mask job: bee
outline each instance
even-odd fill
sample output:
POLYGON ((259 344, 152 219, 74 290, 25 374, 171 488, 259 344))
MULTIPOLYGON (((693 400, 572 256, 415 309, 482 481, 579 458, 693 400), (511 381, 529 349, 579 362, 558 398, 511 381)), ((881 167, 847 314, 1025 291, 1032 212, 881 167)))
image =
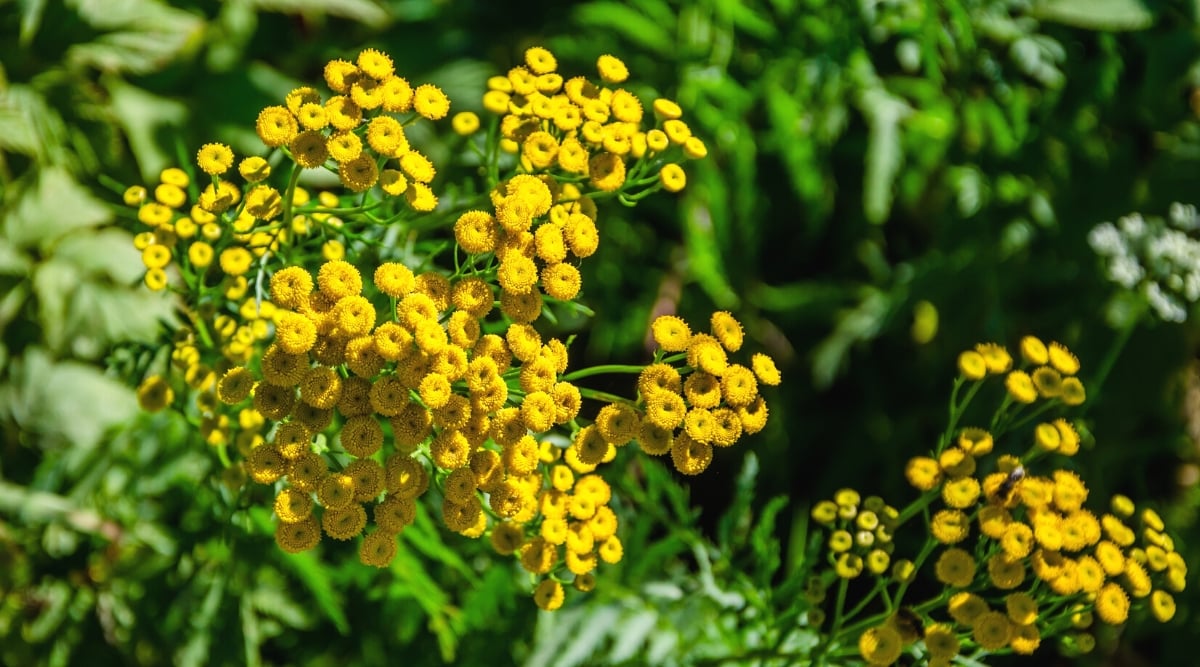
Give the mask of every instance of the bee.
POLYGON ((999 485, 996 490, 994 498, 995 501, 1002 504, 1007 502, 1018 482, 1025 478, 1026 472, 1022 465, 1018 464, 999 485))
POLYGON ((900 607, 891 618, 891 623, 893 627, 902 637, 907 642, 915 641, 924 638, 925 634, 924 622, 918 614, 909 607, 900 607))

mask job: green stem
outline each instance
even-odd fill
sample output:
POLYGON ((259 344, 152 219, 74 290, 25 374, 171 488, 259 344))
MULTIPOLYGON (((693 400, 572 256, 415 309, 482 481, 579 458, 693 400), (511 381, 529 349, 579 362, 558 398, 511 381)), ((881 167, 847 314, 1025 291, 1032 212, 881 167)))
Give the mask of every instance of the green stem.
POLYGON ((597 400, 608 401, 614 403, 622 403, 634 406, 637 402, 627 398, 606 392, 584 388, 580 388, 580 393, 582 398, 597 400))
POLYGON ((570 382, 594 375, 609 373, 616 373, 639 374, 646 368, 641 365, 629 365, 609 364, 607 365, 600 365, 578 370, 561 377, 562 381, 570 382))
POLYGON ((1130 318, 1129 322, 1118 332, 1101 362, 1094 377, 1087 385, 1090 394, 1089 399, 1082 409, 1080 417, 1084 415, 1090 406, 1096 403, 1104 383, 1115 364, 1117 359, 1132 335, 1138 322, 1138 318, 1130 318))

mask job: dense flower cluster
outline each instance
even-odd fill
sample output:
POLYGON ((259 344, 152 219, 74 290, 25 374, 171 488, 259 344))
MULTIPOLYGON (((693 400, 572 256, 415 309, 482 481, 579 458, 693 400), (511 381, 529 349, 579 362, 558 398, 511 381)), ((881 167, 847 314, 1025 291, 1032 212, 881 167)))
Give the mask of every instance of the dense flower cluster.
POLYGON ((730 447, 743 436, 759 432, 767 424, 768 408, 758 389, 759 383, 772 387, 780 383, 781 376, 773 361, 761 352, 751 356, 751 367, 729 362, 729 354, 741 350, 744 335, 741 324, 728 313, 722 311, 712 314, 710 333, 694 333, 683 319, 670 315, 659 316, 651 325, 651 334, 657 346, 656 363, 647 366, 639 375, 638 390, 644 414, 640 424, 631 418, 624 427, 637 438, 643 451, 656 455, 670 453, 677 471, 694 476, 704 471, 712 460, 714 447, 730 447), (677 369, 670 361, 678 361, 683 365, 677 369))
MULTIPOLYGON (((878 582, 871 598, 890 585, 898 588, 886 610, 846 630, 857 638, 859 654, 871 665, 893 665, 906 650, 925 656, 929 665, 948 665, 968 646, 989 653, 1031 654, 1049 637, 1058 637, 1070 651, 1087 652, 1095 641, 1089 630, 1094 620, 1114 627, 1126 622, 1134 605, 1145 604, 1156 619, 1166 622, 1174 615, 1174 594, 1185 589, 1187 566, 1154 510, 1136 511, 1132 500, 1116 495, 1099 514, 1086 506, 1090 490, 1069 463, 1080 450, 1080 435, 1067 417, 1041 418, 1049 409, 1079 405, 1085 398, 1078 359, 1063 345, 1028 336, 1019 341, 1019 367, 1006 347, 986 342, 960 354, 950 426, 934 452, 909 459, 904 476, 922 496, 898 511, 875 497, 860 503, 858 492, 844 488, 835 499, 814 505, 811 516, 829 531, 825 546, 833 574, 844 583, 870 571, 878 582), (927 544, 914 560, 896 559, 887 580, 893 533, 917 515, 926 517, 927 544), (1003 396, 987 428, 957 424, 969 403, 991 378, 1002 379, 1003 396), (943 592, 924 602, 900 602, 909 581, 926 567, 943 592)), ((820 583, 810 601, 816 606, 826 600, 820 583)), ((826 616, 818 605, 818 620, 826 616)))
POLYGON ((1193 237, 1200 228, 1200 221, 1195 206, 1174 203, 1166 219, 1155 217, 1146 218, 1136 212, 1119 219, 1116 224, 1104 221, 1089 232, 1088 240, 1094 251, 1102 258, 1108 279, 1126 289, 1138 292, 1158 317, 1167 322, 1181 322, 1185 320, 1192 305, 1200 300, 1200 241, 1193 237))
POLYGON ((659 187, 676 193, 686 186, 686 175, 678 161, 684 158, 697 159, 707 156, 707 148, 682 119, 682 107, 664 97, 652 101, 653 126, 646 126, 647 115, 639 98, 624 87, 609 88, 624 83, 630 75, 624 63, 612 55, 600 56, 596 64, 601 81, 599 85, 580 75, 565 80, 552 53, 536 46, 526 52, 526 65, 512 68, 505 76, 490 77, 483 101, 484 109, 500 116, 501 150, 519 155, 523 169, 531 173, 554 170, 573 180, 587 179, 589 186, 602 193, 625 192, 636 199, 638 191, 659 187))
MULTIPOLYGON (((641 132, 641 103, 627 91, 602 88, 579 77, 563 83, 551 53, 537 46, 526 52, 526 65, 492 81, 484 104, 495 108, 503 87, 504 109, 494 148, 522 152, 508 174, 494 149, 486 198, 433 231, 453 240, 454 267, 381 260, 366 279, 356 253, 384 225, 418 218, 438 207, 433 163, 409 144, 403 129, 420 118, 435 121, 449 115, 449 99, 434 85, 410 86, 385 54, 367 48, 353 63, 335 59, 323 69, 332 97, 304 85, 260 113, 255 128, 269 155, 244 158, 232 178, 233 151, 220 143, 205 144, 195 161, 209 182, 190 199, 188 172, 168 168, 153 197, 138 185, 125 192, 147 230, 138 237, 153 290, 176 282, 190 321, 177 332, 172 358, 195 397, 204 435, 227 463, 227 482, 238 487, 244 478, 273 489, 277 545, 291 553, 312 549, 323 539, 361 539, 358 556, 364 564, 385 568, 397 553, 399 536, 417 517, 418 503, 428 503, 454 533, 488 540, 496 553, 513 557, 537 579, 533 599, 544 610, 564 604, 564 583, 588 592, 598 562, 617 563, 624 555, 610 486, 597 471, 634 439, 649 454, 671 453, 678 469, 699 474, 712 459, 712 449, 764 428, 768 411, 757 386, 779 384, 780 373, 767 355, 753 354, 749 368, 727 360, 742 347, 743 328, 728 312, 713 315, 711 334, 693 334, 679 317, 658 318, 651 330, 661 349, 650 366, 599 368, 640 374, 636 401, 594 392, 571 380, 567 343, 538 331, 547 305, 575 300, 583 284, 578 264, 600 246, 596 198, 615 193, 627 204, 652 191, 683 188, 683 171, 665 160, 678 153, 703 158, 705 145, 682 124, 677 104, 656 101, 664 128, 641 132), (322 192, 314 200, 297 182, 307 168, 334 171, 350 194, 322 192), (603 401, 591 424, 580 418, 583 401, 603 401), (276 172, 290 173, 282 191, 269 184, 276 172), (574 110, 579 124, 553 125, 574 110), (180 281, 167 278, 173 256, 180 281)), ((149 375, 138 392, 146 410, 177 405, 170 374, 149 375)), ((620 60, 606 55, 598 61, 602 80, 613 84, 628 74, 620 60)), ((480 118, 465 111, 450 119, 456 133, 469 136, 480 128, 480 118)))

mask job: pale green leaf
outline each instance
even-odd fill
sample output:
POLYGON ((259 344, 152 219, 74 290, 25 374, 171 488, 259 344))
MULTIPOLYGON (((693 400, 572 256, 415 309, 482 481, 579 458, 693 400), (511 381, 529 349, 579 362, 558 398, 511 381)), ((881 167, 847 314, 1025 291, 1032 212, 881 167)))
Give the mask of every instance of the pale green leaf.
POLYGON ((36 131, 30 111, 24 103, 26 97, 9 88, 0 98, 0 149, 20 153, 31 156, 37 156, 40 152, 36 131))
POLYGON ((371 0, 249 0, 248 4, 258 10, 294 14, 325 14, 347 18, 374 27, 381 27, 389 24, 392 18, 387 10, 371 0))
POLYGON ((73 0, 67 3, 76 10, 82 20, 102 33, 93 41, 72 46, 67 52, 66 59, 69 63, 91 67, 104 71, 143 74, 159 70, 202 37, 204 22, 199 16, 154 0, 73 0))
POLYGON ((1040 0, 1031 8, 1031 14, 1039 19, 1091 30, 1124 31, 1143 30, 1154 24, 1155 15, 1146 4, 1137 0, 1040 0))
POLYGON ((282 562, 297 576, 312 595, 318 607, 333 624, 339 633, 344 636, 350 633, 350 624, 342 608, 329 577, 329 572, 312 551, 282 556, 282 562))
POLYGON ((632 661, 643 647, 651 633, 655 631, 659 617, 657 612, 649 608, 643 608, 624 618, 619 627, 614 630, 614 642, 608 657, 614 664, 620 664, 632 661))
POLYGON ((101 225, 111 218, 106 207, 73 179, 66 171, 55 167, 48 167, 41 170, 33 187, 24 192, 10 215, 6 216, 2 228, 9 241, 21 249, 36 246, 45 250, 66 233, 76 229, 101 225))
POLYGON ((132 390, 116 380, 106 376, 97 368, 75 361, 56 361, 41 347, 26 348, 22 357, 12 360, 13 383, 15 390, 10 407, 13 416, 21 430, 41 436, 30 440, 46 447, 66 443, 85 448, 95 446, 107 430, 133 418, 139 409, 132 390))
POLYGON ((716 304, 722 308, 732 308, 738 303, 739 297, 727 279, 727 273, 714 227, 713 210, 706 206, 699 197, 685 197, 682 208, 690 276, 697 280, 716 304))
POLYGON ((184 104, 151 94, 133 85, 114 79, 109 85, 113 109, 129 141, 144 180, 151 183, 165 167, 174 165, 176 160, 169 147, 162 145, 160 139, 164 126, 180 127, 190 112, 184 104))
POLYGON ((47 2, 46 0, 23 0, 20 4, 22 9, 20 35, 20 45, 27 48, 34 38, 41 25, 47 2))
POLYGON ((894 184, 903 162, 903 154, 900 144, 900 122, 911 112, 911 108, 901 99, 890 94, 882 86, 865 90, 860 94, 858 104, 869 126, 869 134, 865 165, 863 201, 864 214, 868 221, 877 224, 885 222, 890 214, 894 192, 894 184))

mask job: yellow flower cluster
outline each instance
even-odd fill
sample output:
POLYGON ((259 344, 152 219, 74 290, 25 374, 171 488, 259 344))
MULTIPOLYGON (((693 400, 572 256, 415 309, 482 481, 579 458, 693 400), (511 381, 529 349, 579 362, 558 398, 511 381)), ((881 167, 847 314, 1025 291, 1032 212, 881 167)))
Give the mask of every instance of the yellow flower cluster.
POLYGON ((1023 404, 1030 404, 1040 399, 1057 399, 1067 406, 1081 405, 1086 399, 1086 393, 1080 380, 1075 375, 1079 369, 1079 361, 1065 346, 1057 342, 1046 344, 1034 336, 1027 336, 1020 341, 1020 355, 1023 363, 1021 368, 1013 370, 1013 357, 1004 347, 994 343, 980 343, 972 350, 967 350, 960 354, 958 364, 960 375, 968 381, 979 381, 992 374, 1005 374, 1005 385, 1011 400, 1023 404))
MULTIPOLYGON (((332 60, 323 70, 330 97, 303 85, 259 114, 254 129, 269 153, 237 160, 230 146, 208 142, 195 155, 201 184, 180 169, 166 169, 152 195, 142 186, 129 187, 124 197, 146 229, 134 239, 147 267, 146 286, 179 291, 188 320, 176 333, 169 375, 182 374, 184 383, 154 374, 143 380, 137 396, 147 410, 179 407, 176 390, 195 397, 203 438, 217 450, 233 488, 249 480, 273 488, 277 545, 291 553, 312 549, 324 537, 345 541, 362 536, 358 555, 364 564, 385 568, 395 557, 400 533, 415 520, 419 500, 438 510, 446 527, 470 538, 487 538, 494 551, 515 558, 536 580, 534 603, 550 611, 564 604, 564 584, 591 591, 598 562, 616 563, 624 556, 610 487, 596 470, 636 438, 649 453, 671 453, 678 469, 699 474, 718 447, 763 429, 768 413, 757 386, 779 384, 779 371, 766 355, 752 355, 749 368, 727 361, 742 346, 742 326, 727 313, 714 314, 711 334, 682 333, 664 319, 653 325, 663 351, 641 374, 639 399, 626 401, 577 387, 567 377, 568 347, 534 328, 548 303, 573 301, 583 287, 579 263, 599 247, 596 199, 614 193, 627 205, 655 190, 679 191, 686 176, 674 159, 704 157, 707 149, 680 119, 681 108, 666 99, 654 102, 657 125, 644 131, 641 102, 619 85, 629 73, 613 55, 599 58, 600 86, 580 77, 563 82, 553 55, 537 46, 526 53, 526 65, 491 81, 484 105, 502 115, 485 171, 487 199, 456 215, 453 269, 431 265, 418 275, 403 263, 383 261, 366 282, 354 260, 363 247, 381 245, 380 225, 414 211, 428 230, 434 225, 436 165, 407 141, 406 130, 414 121, 446 118, 451 103, 435 85, 409 86, 385 53, 366 48, 354 61, 332 60), (313 197, 297 183, 306 168, 334 171, 352 198, 325 191, 313 197), (606 401, 591 425, 577 420, 584 397, 606 401), (307 267, 319 241, 323 262, 314 275, 307 267), (553 445, 552 428, 565 430, 569 446, 553 445), (288 185, 271 186, 274 163, 288 185), (502 159, 500 148, 522 154, 518 161, 502 159)), ((478 132, 480 118, 464 111, 450 121, 457 134, 478 132)))
POLYGON ((891 555, 894 549, 892 533, 899 512, 876 495, 862 499, 857 491, 847 488, 838 491, 833 499, 818 502, 811 511, 812 519, 830 531, 827 548, 837 576, 843 579, 855 579, 865 570, 877 577, 885 576, 891 566, 893 576, 904 580, 912 564, 904 560, 892 564, 891 555))
MULTIPOLYGON (((1164 622, 1174 615, 1174 593, 1184 590, 1187 567, 1157 514, 1148 509, 1139 514, 1140 533, 1127 523, 1136 514, 1132 501, 1120 495, 1113 498, 1110 512, 1099 516, 1084 506, 1090 492, 1082 479, 1068 468, 1056 468, 1043 475, 1033 473, 1033 465, 1054 451, 1068 457, 1079 451, 1079 436, 1069 421, 1061 418, 1036 424, 1023 457, 996 453, 998 436, 977 426, 959 429, 955 440, 932 456, 913 457, 905 469, 906 478, 927 499, 941 504, 929 521, 930 536, 940 544, 934 563, 935 578, 953 592, 948 601, 945 645, 956 647, 939 653, 925 637, 934 664, 947 664, 956 653, 959 634, 988 651, 1007 649, 1019 654, 1033 653, 1051 622, 1038 611, 1038 600, 1044 593, 1078 606, 1074 628, 1087 629, 1093 612, 1105 624, 1119 625, 1127 620, 1132 599, 1148 599, 1153 616, 1164 622)), ((1080 364, 1065 346, 1056 343, 1046 346, 1030 335, 1020 342, 1023 361, 1038 368, 1031 374, 1010 370, 1012 359, 1004 348, 991 342, 959 355, 960 372, 967 380, 980 381, 990 374, 1006 374, 1007 398, 1021 404, 1041 398, 1060 398, 1070 406, 1067 394, 1082 397, 1084 388, 1068 389, 1080 364)), ((860 641, 861 654, 871 663, 893 655, 885 630, 877 630, 860 641)))
POLYGON ((743 436, 760 432, 767 422, 768 409, 758 385, 776 386, 781 382, 781 376, 772 359, 763 353, 752 354, 750 367, 731 362, 728 354, 740 351, 744 336, 741 324, 728 312, 720 311, 712 314, 710 333, 693 333, 684 319, 671 315, 658 316, 651 325, 651 335, 657 346, 656 361, 642 371, 638 379, 639 403, 645 409, 639 425, 637 413, 630 412, 626 439, 636 438, 644 452, 654 455, 670 453, 676 469, 685 474, 695 475, 704 471, 712 461, 714 447, 730 447, 743 436), (679 361, 687 364, 677 369, 669 361, 679 361), (664 354, 679 353, 670 358, 664 354))
MULTIPOLYGON (((580 390, 559 378, 567 366, 566 347, 556 339, 544 341, 528 323, 512 322, 504 335, 481 335, 480 318, 490 310, 490 288, 483 284, 488 308, 467 310, 473 277, 453 283, 436 273, 415 274, 399 263, 382 264, 373 275, 376 289, 396 304, 393 312, 377 325, 377 307, 363 295, 363 279, 354 266, 342 260, 324 263, 315 279, 301 267, 287 267, 271 276, 270 292, 277 309, 275 339, 259 361, 260 383, 251 367, 235 366, 222 377, 217 394, 227 404, 247 403, 277 425, 270 443, 252 450, 246 463, 250 478, 265 485, 286 479, 276 498, 277 542, 290 553, 314 547, 324 533, 339 541, 360 535, 368 523, 366 505, 374 502, 373 517, 378 529, 366 537, 359 554, 364 564, 385 567, 395 554, 395 536, 414 519, 414 501, 433 484, 441 493, 442 518, 449 529, 471 537, 488 536, 497 553, 516 554, 529 572, 547 576, 564 560, 579 589, 588 590, 597 561, 616 562, 623 557, 616 514, 608 507, 612 490, 594 471, 596 464, 534 437, 575 419, 580 409, 580 390), (324 454, 314 447, 314 436, 337 422, 337 443, 324 454), (509 380, 520 387, 510 394, 509 380)), ((538 604, 551 609, 562 603, 561 584, 556 580, 534 593, 538 604)), ((577 443, 606 428, 603 421, 581 430, 577 443)))
POLYGON ((428 158, 410 145, 404 129, 420 118, 439 121, 449 113, 450 101, 441 89, 431 84, 422 84, 415 88, 404 78, 397 75, 390 56, 375 49, 364 49, 354 63, 336 58, 324 67, 324 80, 333 94, 324 100, 319 91, 309 85, 294 89, 286 97, 284 105, 271 106, 261 110, 256 123, 256 133, 267 147, 284 149, 298 166, 307 169, 336 168, 340 181, 353 192, 364 192, 379 183, 384 192, 393 196, 403 195, 414 210, 425 212, 435 209, 438 200, 429 186, 437 172, 428 158))
POLYGON ((669 99, 656 99, 651 106, 655 124, 649 127, 642 103, 632 92, 618 85, 627 80, 628 68, 617 58, 606 54, 597 60, 600 85, 581 75, 566 79, 558 71, 557 59, 546 48, 534 47, 525 51, 525 65, 512 68, 505 76, 490 77, 483 99, 484 108, 500 117, 501 149, 519 154, 522 167, 528 173, 557 171, 563 180, 586 181, 594 189, 603 193, 634 192, 650 187, 677 193, 686 186, 686 175, 679 163, 682 158, 697 159, 707 156, 707 148, 682 119, 681 107, 669 99))
POLYGON ((247 286, 246 278, 255 260, 288 240, 285 234, 256 228, 257 220, 250 212, 260 205, 265 192, 257 191, 251 200, 243 201, 241 189, 224 180, 215 188, 211 185, 204 193, 220 191, 231 205, 246 205, 235 215, 223 216, 204 207, 205 195, 201 194, 199 202, 190 205, 187 190, 193 184, 186 171, 173 167, 163 170, 151 196, 144 186, 132 186, 124 192, 125 203, 137 209, 137 218, 147 229, 134 236, 134 245, 141 253, 146 270, 144 282, 152 290, 164 290, 168 284, 168 271, 173 259, 195 275, 219 269, 224 289, 244 293, 247 286))

